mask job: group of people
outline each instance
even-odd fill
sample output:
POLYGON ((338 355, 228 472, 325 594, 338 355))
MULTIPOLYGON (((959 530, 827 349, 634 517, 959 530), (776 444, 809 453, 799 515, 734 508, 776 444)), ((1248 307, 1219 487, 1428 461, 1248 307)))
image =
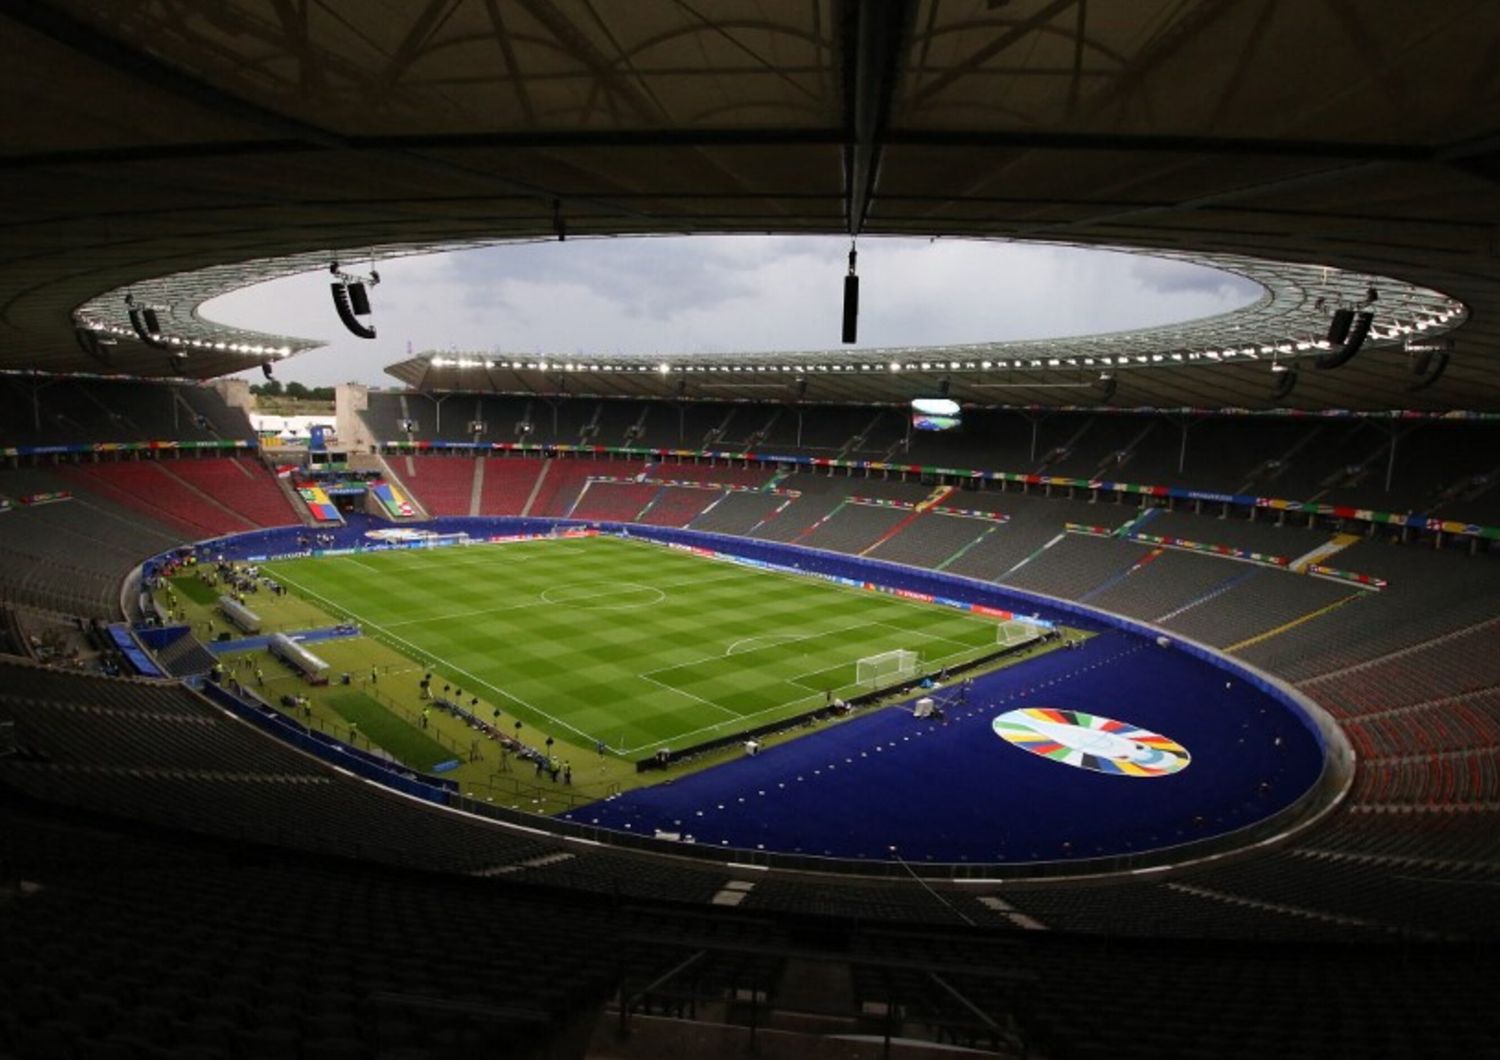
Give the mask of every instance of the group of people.
POLYGON ((330 532, 318 532, 310 533, 304 532, 298 534, 297 541, 299 549, 330 548, 335 544, 335 535, 330 532))

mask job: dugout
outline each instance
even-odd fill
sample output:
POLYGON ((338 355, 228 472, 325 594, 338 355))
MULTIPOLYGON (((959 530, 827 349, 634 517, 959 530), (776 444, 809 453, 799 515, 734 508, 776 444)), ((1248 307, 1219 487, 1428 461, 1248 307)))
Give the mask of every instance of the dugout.
POLYGON ((217 602, 218 608, 228 621, 242 632, 250 634, 258 633, 261 629, 262 625, 260 617, 231 596, 221 595, 217 602))
POLYGON ((302 645, 282 632, 271 636, 268 646, 271 652, 301 674, 310 684, 327 684, 329 665, 302 645))

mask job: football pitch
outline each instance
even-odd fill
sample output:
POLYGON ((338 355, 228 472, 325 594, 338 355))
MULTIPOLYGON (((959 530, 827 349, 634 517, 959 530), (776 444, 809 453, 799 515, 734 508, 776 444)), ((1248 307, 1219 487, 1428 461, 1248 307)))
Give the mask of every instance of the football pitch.
POLYGON ((388 551, 267 563, 269 574, 333 615, 358 620, 365 634, 382 640, 447 682, 503 711, 502 725, 517 722, 549 735, 591 749, 600 743, 628 758, 698 744, 820 707, 829 694, 847 696, 869 690, 856 684, 857 659, 896 649, 918 651, 924 671, 974 659, 996 649, 997 621, 953 609, 837 585, 813 578, 760 570, 636 541, 596 537, 529 541, 458 548, 388 551))

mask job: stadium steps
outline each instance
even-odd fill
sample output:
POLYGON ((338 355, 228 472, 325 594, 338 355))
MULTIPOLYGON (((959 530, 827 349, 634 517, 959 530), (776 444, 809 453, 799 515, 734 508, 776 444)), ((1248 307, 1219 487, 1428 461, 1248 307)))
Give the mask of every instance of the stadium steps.
POLYGON ((790 539, 790 543, 796 543, 814 533, 817 529, 830 520, 842 509, 851 502, 846 498, 841 498, 836 505, 800 532, 790 539))
POLYGON ((293 487, 290 474, 284 475, 277 473, 274 477, 279 488, 302 524, 308 526, 319 526, 320 522, 298 490, 293 487))
POLYGON ((978 902, 987 909, 999 914, 1009 923, 1025 930, 1051 930, 1043 923, 1034 917, 1016 910, 1013 906, 997 896, 987 895, 977 897, 978 902))
POLYGON ((1131 565, 1111 576, 1082 595, 1078 598, 1080 602, 1087 602, 1117 586, 1127 578, 1152 562, 1164 553, 1162 549, 1153 549, 1131 565))
POLYGON ((531 515, 533 506, 541 492, 553 466, 554 460, 543 460, 540 471, 528 495, 520 514, 523 517, 531 515))
POLYGON ((754 881, 736 880, 730 880, 710 898, 710 904, 727 907, 736 907, 742 903, 755 886, 754 881))
POLYGON ((917 510, 913 511, 883 534, 875 541, 860 551, 858 555, 863 556, 867 555, 900 533, 922 516, 924 509, 919 506, 917 510))
POLYGON ((1155 618, 1154 622, 1158 624, 1172 620, 1191 610, 1207 603, 1233 589, 1243 582, 1254 576, 1259 572, 1251 569, 1231 577, 1206 593, 1183 605, 1155 618))
POLYGON ((1495 863, 1473 860, 1447 859, 1399 854, 1350 851, 1311 847, 1287 850, 1291 856, 1312 861, 1329 861, 1403 868, 1422 868, 1448 872, 1467 872, 1479 876, 1492 876, 1496 870, 1495 863))
POLYGON ((1347 812, 1352 814, 1397 815, 1420 814, 1491 814, 1500 813, 1500 801, 1470 801, 1466 802, 1426 803, 1365 802, 1349 804, 1347 812))
POLYGON ((576 855, 566 850, 533 857, 516 863, 492 866, 470 871, 468 875, 487 878, 502 876, 532 869, 544 868, 574 859, 576 855))
POLYGON ((1066 533, 1058 533, 1034 551, 1015 564, 998 577, 995 581, 1003 581, 1009 578, 1048 550, 1056 545, 1066 537, 1066 533))
POLYGON ((968 552, 977 546, 992 534, 999 529, 998 525, 987 528, 972 540, 947 557, 935 566, 935 570, 942 571, 952 564, 959 560, 968 552))
POLYGON ((1299 573, 1305 572, 1310 565, 1323 561, 1364 539, 1358 534, 1337 534, 1330 540, 1293 559, 1289 569, 1299 573))
POLYGON ((386 483, 391 490, 396 507, 389 504, 383 504, 392 519, 417 521, 429 519, 429 515, 420 502, 384 456, 379 456, 379 462, 385 473, 386 483), (412 515, 407 515, 400 511, 399 505, 404 502, 412 507, 412 515))
POLYGON ((1320 674, 1301 683, 1302 688, 1310 688, 1332 680, 1364 671, 1380 665, 1400 660, 1419 652, 1423 652, 1500 624, 1500 617, 1495 617, 1475 626, 1465 626, 1436 637, 1403 647, 1374 658, 1320 674))
POLYGON ((754 536, 755 532, 774 520, 788 507, 796 501, 789 498, 776 506, 769 514, 762 517, 744 532, 745 536, 754 536))
POLYGON ((1150 507, 1141 511, 1134 517, 1120 525, 1114 532, 1116 537, 1126 537, 1140 530, 1153 521, 1164 510, 1156 507, 1150 507))
POLYGON ((144 779, 193 779, 219 781, 300 785, 330 785, 334 783, 332 778, 320 775, 271 772, 270 773, 199 769, 180 767, 125 766, 96 763, 55 762, 40 767, 52 772, 104 776, 125 776, 144 779))
POLYGON ((487 460, 482 458, 475 460, 468 514, 472 517, 480 515, 482 511, 482 501, 487 460))
MULTIPOLYGON (((1359 918, 1313 910, 1295 906, 1239 896, 1191 884, 1177 883, 1168 883, 1164 885, 1168 890, 1246 908, 1346 927, 1355 927, 1387 932, 1396 932, 1402 930, 1393 926, 1359 918)), ((1412 932, 1430 937, 1442 937, 1423 932, 1412 932)))
POLYGON ((1272 639, 1308 622, 1315 620, 1340 608, 1364 594, 1364 590, 1357 590, 1346 596, 1303 614, 1279 625, 1229 645, 1224 650, 1228 652, 1236 652, 1272 639))

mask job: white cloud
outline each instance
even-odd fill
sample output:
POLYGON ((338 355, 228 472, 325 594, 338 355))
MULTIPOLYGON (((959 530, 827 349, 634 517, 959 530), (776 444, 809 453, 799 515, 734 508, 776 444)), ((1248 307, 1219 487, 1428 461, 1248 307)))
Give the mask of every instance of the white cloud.
MULTIPOLYGON (((224 296, 205 305, 205 316, 235 325, 327 340, 329 345, 278 366, 277 376, 316 385, 344 381, 390 383, 383 369, 413 351, 660 352, 679 358, 688 353, 836 348, 839 336, 841 288, 849 242, 829 237, 684 237, 536 243, 386 261, 378 265, 384 282, 371 293, 379 339, 366 342, 345 334, 329 301, 326 271, 285 278, 224 296)), ((1223 312, 1258 298, 1258 287, 1233 276, 1168 260, 1058 246, 949 240, 866 239, 859 246, 862 346, 939 344, 1066 336, 1162 324, 1223 312)))

